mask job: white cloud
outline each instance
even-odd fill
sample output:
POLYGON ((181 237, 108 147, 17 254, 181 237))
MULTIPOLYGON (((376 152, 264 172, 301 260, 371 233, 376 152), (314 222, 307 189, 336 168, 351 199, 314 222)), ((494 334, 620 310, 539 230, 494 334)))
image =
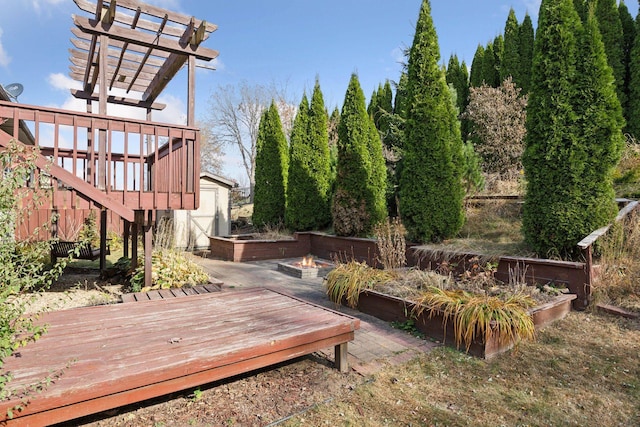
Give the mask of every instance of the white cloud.
MULTIPOLYGON (((171 95, 161 95, 157 100, 158 103, 166 104, 166 109, 159 111, 153 111, 152 116, 152 121, 157 122, 171 124, 178 124, 182 125, 186 124, 186 107, 182 99, 171 95)), ((60 73, 49 75, 48 81, 51 86, 58 90, 67 91, 69 94, 61 105, 54 105, 53 107, 74 111, 86 111, 86 101, 73 97, 70 93, 70 89, 80 89, 82 84, 60 73)), ((146 119, 146 110, 139 108, 113 104, 107 105, 107 114, 113 116, 144 120, 146 119)), ((127 94, 125 90, 115 89, 109 92, 110 95, 131 98, 140 98, 140 94, 134 93, 127 94)), ((94 101, 94 111, 97 111, 97 103, 94 101)))
POLYGON ((157 100, 159 103, 163 103, 167 105, 166 109, 159 111, 155 111, 153 114, 153 121, 164 123, 177 124, 186 124, 186 107, 181 99, 172 95, 162 95, 157 100))
POLYGON ((51 6, 55 6, 61 4, 67 0, 32 0, 31 3, 35 11, 39 13, 46 7, 51 6))
POLYGON ((10 57, 7 53, 2 43, 2 39, 3 31, 1 27, 0 29, 0 66, 7 67, 11 61, 10 57))
POLYGON ((180 0, 146 0, 145 2, 168 10, 177 11, 181 10, 180 5, 180 0))
POLYGON ((50 74, 48 78, 48 82, 54 89, 67 91, 71 89, 81 89, 81 83, 76 81, 65 75, 61 73, 53 73, 55 74, 50 74))
POLYGON ((404 48, 399 46, 393 49, 390 54, 394 61, 395 62, 399 64, 403 63, 407 61, 407 59, 404 54, 405 49, 404 48))

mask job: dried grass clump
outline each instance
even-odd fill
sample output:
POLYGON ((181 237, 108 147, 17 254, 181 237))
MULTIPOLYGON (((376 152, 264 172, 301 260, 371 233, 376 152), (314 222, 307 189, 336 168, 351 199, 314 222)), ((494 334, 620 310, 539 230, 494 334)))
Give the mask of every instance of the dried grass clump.
POLYGON ((282 223, 276 224, 266 224, 260 231, 259 235, 259 239, 268 240, 293 240, 293 237, 290 232, 286 229, 282 223))
POLYGON ((405 241, 406 230, 399 218, 390 219, 388 218, 374 227, 374 233, 376 237, 376 242, 379 254, 378 261, 383 265, 384 269, 389 270, 401 268, 406 265, 406 239, 405 241))
POLYGON ((532 317, 528 314, 528 308, 534 306, 536 302, 527 294, 514 294, 503 300, 497 297, 482 295, 476 295, 460 289, 449 290, 432 287, 416 300, 417 304, 412 314, 418 316, 426 311, 430 317, 442 312, 445 322, 444 327, 448 321, 453 321, 454 339, 457 347, 464 345, 468 352, 472 342, 478 338, 486 342, 496 338, 501 346, 512 342, 517 345, 520 340, 532 340, 535 336, 535 328, 532 317))
POLYGON ((347 305, 353 308, 357 306, 359 295, 363 290, 369 289, 373 289, 377 284, 386 282, 396 277, 397 273, 393 271, 376 269, 369 266, 366 263, 353 260, 346 263, 336 263, 336 267, 326 276, 325 283, 330 300, 338 304, 342 303, 343 299, 346 299, 347 305))
POLYGON ((621 223, 615 224, 611 229, 608 235, 604 238, 600 247, 601 254, 600 259, 601 270, 593 289, 594 301, 614 304, 640 313, 640 212, 637 210, 632 213, 621 223))

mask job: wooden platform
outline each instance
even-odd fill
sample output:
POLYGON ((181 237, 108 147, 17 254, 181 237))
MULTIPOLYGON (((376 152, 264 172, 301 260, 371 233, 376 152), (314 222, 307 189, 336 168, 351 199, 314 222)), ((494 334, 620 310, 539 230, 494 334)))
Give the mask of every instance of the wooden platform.
MULTIPOLYGON (((20 350, 20 354, 7 359, 4 368, 15 376, 9 387, 17 390, 46 378, 53 378, 52 383, 41 392, 31 396, 31 401, 10 420, 4 420, 8 426, 41 426, 68 420, 233 376, 335 346, 337 368, 346 370, 346 343, 354 339, 354 331, 361 326, 358 319, 267 289, 252 288, 141 302, 80 308, 49 313, 40 320, 50 325, 49 330, 40 340, 20 350)), ((0 403, 0 421, 5 418, 8 409, 20 403, 18 398, 0 403)))
POLYGON ((194 295, 212 293, 221 291, 223 283, 219 281, 207 284, 190 287, 175 288, 169 289, 161 289, 144 292, 139 292, 123 294, 121 298, 123 303, 132 302, 136 302, 162 299, 194 295))

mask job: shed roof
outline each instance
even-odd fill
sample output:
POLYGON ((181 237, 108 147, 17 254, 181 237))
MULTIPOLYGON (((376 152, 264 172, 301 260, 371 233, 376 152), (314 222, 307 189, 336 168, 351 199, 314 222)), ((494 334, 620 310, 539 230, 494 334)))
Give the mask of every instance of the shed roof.
POLYGON ((232 188, 236 186, 236 183, 228 179, 218 175, 207 172, 202 172, 200 175, 200 179, 205 179, 211 181, 213 181, 229 188, 232 188))

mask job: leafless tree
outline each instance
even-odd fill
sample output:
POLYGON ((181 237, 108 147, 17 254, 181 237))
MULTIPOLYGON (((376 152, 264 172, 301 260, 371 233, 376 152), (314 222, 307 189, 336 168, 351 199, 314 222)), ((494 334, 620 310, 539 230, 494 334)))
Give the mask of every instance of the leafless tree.
POLYGON ((483 159, 483 170, 488 173, 496 173, 505 179, 511 179, 518 176, 520 169, 522 169, 521 158, 524 148, 527 96, 520 96, 520 90, 508 77, 499 88, 494 88, 484 85, 470 90, 470 101, 462 117, 471 120, 473 124, 472 134, 476 150, 483 159))
POLYGON ((227 85, 220 87, 212 93, 209 99, 209 115, 207 121, 212 136, 223 145, 232 147, 238 150, 242 159, 243 166, 252 188, 255 182, 254 178, 257 136, 260 119, 263 112, 274 100, 280 112, 285 134, 289 134, 295 111, 288 99, 286 92, 286 86, 251 84, 245 80, 236 85, 227 85))
POLYGON ((222 157, 224 156, 223 145, 211 131, 211 127, 204 123, 198 123, 196 124, 201 130, 200 138, 201 140, 200 150, 201 156, 201 168, 203 172, 207 172, 220 175, 222 171, 222 157))

